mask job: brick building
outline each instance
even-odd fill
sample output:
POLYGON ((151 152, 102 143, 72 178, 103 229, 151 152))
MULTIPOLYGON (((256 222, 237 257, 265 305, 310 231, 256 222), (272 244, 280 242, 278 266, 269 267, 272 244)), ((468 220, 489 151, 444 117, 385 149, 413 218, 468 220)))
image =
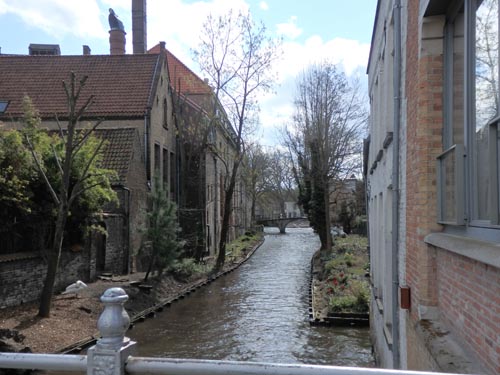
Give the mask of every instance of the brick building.
POLYGON ((377 8, 368 71, 371 112, 369 140, 366 149, 366 172, 369 209, 370 246, 373 299, 371 309, 372 337, 377 358, 381 366, 388 367, 468 373, 500 374, 500 262, 498 118, 499 1, 379 0, 377 8))
MULTIPOLYGON (((117 171, 118 179, 112 183, 121 204, 104 208, 103 220, 100 224, 106 228, 107 236, 95 232, 82 244, 68 244, 63 252, 56 290, 78 279, 91 280, 104 271, 121 274, 136 268, 136 256, 142 243, 140 228, 144 227, 145 214, 154 176, 158 176, 169 190, 171 199, 180 207, 180 219, 184 234, 190 236, 195 249, 202 255, 215 255, 220 236, 227 168, 234 158, 234 131, 219 103, 215 106, 212 89, 165 48, 165 43, 161 42, 147 53, 146 46, 146 0, 134 0, 132 4, 133 44, 134 55, 125 55, 125 32, 120 22, 110 23, 110 55, 91 55, 89 46, 84 46, 82 56, 61 56, 59 45, 31 44, 28 56, 0 55, 0 124, 6 127, 20 127, 23 119, 22 101, 25 94, 29 96, 41 116, 43 128, 58 129, 56 117, 64 124, 68 106, 62 84, 74 72, 77 78, 88 77, 81 95, 85 99, 93 94, 94 102, 82 119, 81 126, 103 120, 95 134, 105 139, 104 167, 117 171), (209 128, 201 142, 209 145, 200 152, 196 148, 200 140, 192 132, 202 131, 209 128), (219 119, 214 126, 206 127, 210 120, 215 107, 219 119)), ((36 299, 42 283, 46 265, 43 256, 43 249, 27 241, 28 245, 16 244, 7 248, 0 243, 0 307, 36 299)), ((239 178, 235 192, 230 222, 229 241, 242 234, 250 224, 250 211, 243 181, 239 178)), ((11 233, 12 237, 21 238, 21 233, 11 233)))
MULTIPOLYGON (((152 184, 152 178, 156 174, 165 182, 175 181, 176 171, 176 149, 173 116, 173 104, 169 89, 169 81, 164 46, 163 42, 158 54, 114 55, 50 56, 18 56, 0 55, 0 100, 8 103, 0 118, 8 126, 20 126, 23 117, 22 102, 24 94, 30 96, 42 119, 42 126, 51 129, 57 129, 55 117, 63 124, 67 113, 66 97, 62 85, 62 80, 68 80, 73 71, 79 80, 84 76, 89 77, 80 97, 87 98, 94 94, 94 102, 81 122, 81 126, 103 120, 96 135, 106 138, 104 165, 118 171, 119 179, 112 184, 119 195, 120 207, 105 207, 104 222, 108 235, 104 237, 94 234, 92 243, 86 245, 81 263, 74 263, 76 271, 63 266, 58 285, 62 286, 75 281, 76 276, 83 280, 93 279, 99 272, 127 273, 130 269, 132 259, 142 243, 139 228, 143 227, 144 213, 147 207, 147 196, 152 184)), ((16 248, 16 256, 2 250, 4 258, 0 265, 0 274, 9 274, 22 267, 22 262, 28 258, 18 254, 25 252, 35 256, 37 267, 44 268, 42 249, 16 248)), ((23 280, 9 279, 13 285, 24 285, 32 275, 21 275, 23 280)), ((172 194, 175 199, 178 194, 177 183, 172 183, 172 194)), ((26 295, 17 299, 26 301, 34 298, 26 295)))
MULTIPOLYGON (((179 178, 180 190, 179 203, 180 223, 183 229, 182 234, 197 256, 204 255, 215 255, 220 240, 225 186, 235 153, 235 142, 236 134, 221 104, 217 102, 212 89, 207 81, 200 78, 174 55, 166 49, 166 55, 175 112, 175 125, 178 130, 179 167, 180 173, 179 178)), ((248 196, 242 179, 238 178, 232 204, 231 228, 228 235, 230 241, 243 234, 250 225, 248 196)), ((149 50, 150 53, 158 53, 161 47, 157 45, 149 50)))

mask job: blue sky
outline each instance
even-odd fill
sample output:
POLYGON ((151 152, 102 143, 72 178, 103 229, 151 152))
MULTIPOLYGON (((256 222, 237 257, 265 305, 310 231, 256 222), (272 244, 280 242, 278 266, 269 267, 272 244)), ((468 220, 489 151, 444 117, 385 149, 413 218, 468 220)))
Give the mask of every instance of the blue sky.
MULTIPOLYGON (((160 41, 165 41, 168 49, 197 73, 198 69, 191 59, 191 49, 197 46, 201 25, 208 14, 222 14, 230 8, 245 11, 249 9, 255 19, 263 21, 271 35, 283 37, 284 59, 275 67, 279 73, 279 84, 275 94, 264 95, 261 100, 261 115, 263 143, 272 138, 276 128, 284 125, 289 119, 293 111, 292 103, 296 77, 310 62, 329 60, 340 65, 347 74, 366 81, 365 73, 377 0, 202 0, 147 0, 148 22, 148 47, 152 47, 160 41)), ((82 45, 89 45, 93 54, 109 54, 107 14, 111 6, 123 22, 127 33, 127 53, 131 53, 131 0, 0 0, 0 45, 2 54, 26 54, 30 43, 60 44, 62 54, 82 54, 82 45)))

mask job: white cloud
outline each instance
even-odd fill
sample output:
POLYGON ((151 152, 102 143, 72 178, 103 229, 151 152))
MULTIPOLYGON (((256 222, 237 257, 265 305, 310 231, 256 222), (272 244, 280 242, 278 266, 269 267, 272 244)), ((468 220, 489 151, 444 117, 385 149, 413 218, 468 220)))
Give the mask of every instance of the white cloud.
POLYGON ((259 4, 260 9, 264 10, 268 10, 269 8, 269 4, 268 6, 267 2, 263 1, 262 0, 259 4))
POLYGON ((179 0, 163 1, 165 0, 150 0, 147 5, 148 9, 148 45, 152 46, 156 44, 160 41, 165 41, 168 49, 171 46, 181 46, 186 50, 190 48, 194 48, 198 45, 200 36, 202 31, 202 26, 208 15, 218 16, 226 13, 231 9, 235 12, 241 11, 246 13, 249 8, 248 4, 243 0, 236 0, 228 1, 224 0, 202 1, 187 4, 179 0))
POLYGON ((264 143, 269 144, 279 142, 277 132, 271 129, 281 128, 291 121, 294 110, 293 102, 294 98, 297 78, 310 64, 327 61, 338 64, 348 76, 364 79, 364 75, 359 72, 364 72, 367 63, 370 45, 353 40, 338 38, 325 41, 318 35, 309 38, 303 43, 293 41, 283 43, 284 57, 275 66, 279 76, 279 85, 275 96, 270 94, 262 96, 260 101, 261 111, 260 119, 266 139, 264 143))
POLYGON ((56 0, 46 0, 42 2, 38 0, 26 0, 21 2, 14 0, 4 0, 0 2, 0 14, 12 14, 21 18, 26 25, 33 28, 37 28, 59 39, 66 34, 70 34, 78 37, 87 38, 91 37, 102 38, 108 36, 101 20, 103 16, 96 0, 78 1, 56 0))
POLYGON ((276 25, 277 29, 277 33, 278 35, 282 35, 293 40, 294 39, 301 35, 303 30, 296 25, 297 20, 297 16, 291 16, 289 20, 285 23, 281 23, 276 25))
POLYGON ((291 42, 285 42, 283 46, 284 50, 284 58, 277 67, 281 78, 294 77, 303 70, 310 64, 324 61, 328 61, 341 66, 347 75, 351 75, 357 68, 366 66, 370 47, 369 44, 363 44, 358 41, 340 38, 335 38, 325 42, 320 36, 315 35, 307 39, 305 43, 291 42))

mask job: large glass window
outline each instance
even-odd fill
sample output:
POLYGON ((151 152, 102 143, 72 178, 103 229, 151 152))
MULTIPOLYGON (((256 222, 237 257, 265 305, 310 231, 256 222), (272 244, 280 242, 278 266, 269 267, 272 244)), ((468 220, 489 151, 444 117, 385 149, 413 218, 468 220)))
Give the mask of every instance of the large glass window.
POLYGON ((440 211, 440 221, 444 223, 467 224, 474 226, 489 226, 498 224, 498 189, 498 143, 497 130, 499 115, 499 0, 463 0, 455 2, 448 12, 445 29, 445 94, 444 109, 445 126, 443 136, 444 153, 439 157, 440 211))

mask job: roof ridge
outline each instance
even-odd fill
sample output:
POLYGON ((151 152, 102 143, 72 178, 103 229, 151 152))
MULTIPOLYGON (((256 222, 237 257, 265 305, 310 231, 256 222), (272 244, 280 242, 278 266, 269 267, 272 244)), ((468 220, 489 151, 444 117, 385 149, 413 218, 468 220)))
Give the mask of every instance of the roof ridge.
POLYGON ((172 53, 167 49, 166 51, 167 55, 169 54, 179 63, 185 68, 197 79, 202 83, 205 85, 209 86, 207 82, 196 74, 197 73, 194 73, 192 69, 191 69, 184 63, 172 53))

